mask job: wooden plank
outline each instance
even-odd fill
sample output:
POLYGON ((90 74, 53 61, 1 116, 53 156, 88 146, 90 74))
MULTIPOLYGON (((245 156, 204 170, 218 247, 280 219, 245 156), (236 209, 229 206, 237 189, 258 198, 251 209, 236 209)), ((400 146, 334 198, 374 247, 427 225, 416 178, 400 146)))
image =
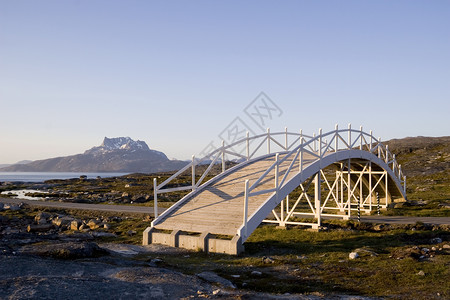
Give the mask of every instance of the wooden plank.
MULTIPOLYGON (((226 234, 235 234, 236 230, 242 225, 243 197, 244 188, 243 184, 245 180, 255 181, 274 163, 274 158, 270 157, 247 166, 227 176, 196 194, 169 215, 164 218, 156 227, 162 229, 178 229, 188 231, 192 230, 199 231, 206 230, 213 233, 226 234)), ((270 195, 269 193, 259 195, 250 197, 250 202, 248 208, 248 216, 254 213, 260 206, 270 195)), ((274 188, 274 172, 269 172, 253 192, 274 188)), ((279 177, 284 176, 292 161, 291 157, 279 165, 279 177)), ((303 160, 307 163, 309 155, 304 155, 303 160)), ((297 172, 291 172, 287 179, 291 178, 297 172)), ((293 169, 298 168, 298 163, 295 163, 293 169)), ((282 159, 283 155, 278 158, 282 159)))

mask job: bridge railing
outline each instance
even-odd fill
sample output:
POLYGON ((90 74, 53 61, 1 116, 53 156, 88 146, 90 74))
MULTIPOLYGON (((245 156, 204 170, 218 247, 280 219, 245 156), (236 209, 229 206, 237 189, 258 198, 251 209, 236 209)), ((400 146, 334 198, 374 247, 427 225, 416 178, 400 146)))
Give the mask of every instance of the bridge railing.
POLYGON ((401 167, 396 160, 395 154, 393 154, 389 151, 388 146, 383 144, 380 138, 376 139, 373 135, 372 131, 369 133, 364 132, 362 126, 357 130, 351 128, 351 124, 349 124, 347 129, 339 129, 337 124, 335 130, 323 133, 321 128, 317 136, 313 135, 309 140, 304 140, 301 136, 299 145, 287 152, 283 153, 284 157, 280 159, 278 152, 273 163, 251 186, 248 180, 245 181, 244 192, 244 203, 243 226, 237 231, 247 237, 248 208, 249 198, 255 196, 263 194, 276 193, 283 185, 291 172, 298 172, 302 172, 306 164, 311 164, 311 159, 306 163, 303 158, 305 153, 313 157, 314 161, 321 160, 325 155, 342 150, 348 150, 357 149, 370 152, 375 155, 387 164, 392 170, 403 187, 403 192, 406 192, 406 178, 403 174, 401 167), (275 172, 273 188, 254 191, 268 176, 271 172, 275 172), (289 159, 293 159, 282 177, 280 177, 279 170, 279 166, 289 159), (298 162, 299 167, 297 171, 294 170, 294 165, 298 162))
MULTIPOLYGON (((274 162, 248 189, 249 196, 262 194, 272 192, 283 185, 297 160, 299 161, 299 173, 303 170, 305 164, 303 158, 303 154, 306 153, 319 160, 331 152, 336 152, 340 150, 346 150, 355 149, 364 150, 372 153, 384 161, 389 166, 404 186, 406 178, 403 174, 401 167, 396 160, 395 154, 393 154, 389 151, 388 146, 383 144, 380 138, 376 139, 371 132, 367 133, 363 131, 361 125, 360 130, 352 129, 350 123, 348 129, 339 129, 337 124, 335 130, 326 133, 322 133, 322 129, 319 129, 319 134, 310 138, 309 140, 305 140, 299 145, 291 150, 280 160, 277 155, 274 162), (292 157, 294 156, 290 165, 282 178, 274 188, 260 191, 253 193, 252 192, 265 178, 273 170, 281 164, 292 157), (348 137, 343 137, 344 133, 348 137), (317 143, 320 147, 315 147, 317 143)), ((275 181, 277 181, 278 171, 275 174, 275 181)))
MULTIPOLYGON (((313 138, 313 136, 305 135, 300 131, 299 133, 288 132, 286 127, 284 132, 271 133, 269 128, 265 133, 250 137, 248 131, 245 138, 244 138, 227 145, 222 140, 222 146, 204 156, 203 158, 197 158, 193 155, 191 161, 185 166, 160 184, 157 184, 156 177, 154 180, 154 194, 155 204, 157 204, 157 196, 158 194, 189 190, 194 191, 198 189, 204 182, 207 175, 211 173, 212 168, 220 163, 222 168, 222 173, 226 171, 226 160, 237 163, 245 161, 249 161, 257 157, 263 152, 269 154, 281 151, 287 151, 299 144, 305 139, 313 138), (186 186, 168 187, 172 181, 190 170, 191 174, 191 184, 186 186), (196 166, 207 166, 204 172, 199 175, 196 174, 196 166), (267 150, 264 150, 265 146, 267 150)), ((314 151, 311 145, 309 150, 314 151)))
MULTIPOLYGON (((297 171, 301 172, 303 168, 302 158, 304 153, 308 153, 317 159, 321 159, 326 153, 335 152, 339 150, 357 148, 371 152, 381 158, 397 172, 399 178, 404 178, 401 168, 396 161, 395 156, 390 153, 387 146, 383 146, 380 139, 375 139, 371 130, 369 134, 362 131, 362 127, 358 130, 352 129, 350 123, 347 129, 338 129, 337 124, 334 130, 324 134, 320 128, 318 136, 314 133, 312 136, 303 134, 302 129, 298 133, 288 132, 287 128, 282 132, 271 133, 269 128, 266 133, 250 137, 248 131, 245 138, 244 138, 227 145, 222 140, 222 146, 199 159, 193 156, 191 162, 177 172, 161 183, 157 185, 157 178, 154 179, 154 198, 155 216, 157 216, 157 204, 158 194, 190 190, 192 193, 202 186, 206 177, 215 165, 221 164, 223 174, 226 170, 226 161, 230 161, 238 163, 258 159, 262 153, 269 154, 284 152, 289 153, 278 162, 276 162, 263 174, 264 175, 249 187, 249 196, 255 195, 252 192, 268 173, 281 163, 293 155, 295 155, 293 162, 297 159, 300 159, 300 169, 297 171), (191 172, 191 184, 186 186, 167 187, 175 179, 189 171, 191 172), (199 179, 197 181, 196 167, 200 165, 207 165, 205 171, 199 175, 199 179)), ((280 182, 281 186, 285 181, 289 172, 293 170, 293 163, 280 182)), ((273 188, 265 192, 273 192, 273 188)), ((190 193, 182 199, 186 199, 190 193)), ((258 194, 263 192, 258 190, 258 194)), ((179 205, 183 202, 179 200, 179 205)), ((168 209, 167 213, 172 209, 168 209)))

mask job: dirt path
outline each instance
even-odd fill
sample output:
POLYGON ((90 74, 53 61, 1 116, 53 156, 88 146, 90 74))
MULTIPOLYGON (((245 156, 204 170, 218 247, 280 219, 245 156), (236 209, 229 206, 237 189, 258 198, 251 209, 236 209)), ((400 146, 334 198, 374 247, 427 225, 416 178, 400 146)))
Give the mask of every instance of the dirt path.
MULTIPOLYGON (((55 202, 35 200, 30 200, 11 198, 0 198, 0 203, 13 203, 17 204, 22 203, 32 206, 50 207, 66 209, 72 209, 89 210, 102 211, 115 212, 130 213, 147 214, 152 216, 154 215, 154 211, 153 207, 136 206, 126 205, 118 205, 96 204, 77 203, 61 202, 55 202)), ((157 213, 161 213, 166 209, 162 208, 159 208, 157 213)))
MULTIPOLYGON (((0 198, 0 203, 16 203, 14 204, 24 203, 33 206, 51 207, 67 209, 74 209, 89 210, 115 212, 128 213, 146 214, 153 216, 154 212, 153 207, 136 206, 126 205, 117 205, 95 204, 78 203, 56 202, 7 198, 0 198)), ((361 222, 373 223, 396 224, 414 224, 417 222, 422 222, 426 224, 441 225, 450 225, 450 217, 421 217, 399 216, 361 216, 361 222)), ((158 211, 159 214, 163 212, 166 208, 159 208, 158 211)), ((356 219, 353 216, 352 219, 356 219)))
MULTIPOLYGON (((450 225, 450 217, 422 217, 400 216, 385 216, 379 215, 381 216, 361 216, 361 222, 374 223, 397 224, 414 224, 418 222, 421 222, 425 224, 440 225, 450 225)), ((352 219, 356 219, 353 216, 352 219)))

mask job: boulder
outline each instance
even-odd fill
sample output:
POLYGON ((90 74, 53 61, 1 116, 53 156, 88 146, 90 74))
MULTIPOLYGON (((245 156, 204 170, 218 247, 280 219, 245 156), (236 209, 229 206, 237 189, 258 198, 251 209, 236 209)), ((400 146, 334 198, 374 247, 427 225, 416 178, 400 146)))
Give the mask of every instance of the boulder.
POLYGON ((430 243, 433 244, 437 244, 442 243, 442 239, 438 237, 431 239, 430 243))
POLYGON ((359 256, 360 255, 356 252, 351 252, 349 255, 349 259, 353 260, 354 259, 358 258, 359 256))
POLYGON ((405 202, 401 202, 399 203, 395 203, 393 204, 393 208, 400 208, 410 206, 409 203, 405 202))
POLYGON ((422 255, 422 253, 420 249, 416 246, 415 246, 411 248, 405 248, 397 249, 392 252, 390 257, 400 260, 400 259, 404 259, 409 257, 417 260, 421 259, 422 255))
POLYGON ((59 227, 66 226, 70 225, 74 218, 69 216, 63 216, 61 217, 59 216, 52 220, 52 222, 53 224, 59 227))
POLYGON ((351 253, 356 253, 358 256, 359 257, 369 256, 374 257, 379 255, 371 249, 369 248, 358 248, 352 251, 354 252, 351 253))
POLYGON ((262 259, 262 262, 266 264, 270 264, 275 263, 275 260, 273 258, 264 256, 262 259))
POLYGON ((236 287, 232 282, 226 279, 221 277, 215 273, 206 271, 207 272, 203 272, 196 274, 197 276, 198 277, 206 281, 211 283, 220 285, 224 287, 229 288, 235 289, 236 287))
POLYGON ((84 223, 83 223, 79 226, 78 230, 83 231, 88 231, 90 230, 89 226, 84 223))
POLYGON ((6 210, 17 211, 21 209, 19 205, 15 204, 4 204, 4 205, 3 209, 6 210))
POLYGON ((43 224, 47 223, 48 219, 52 216, 49 213, 45 212, 38 212, 34 219, 37 224, 43 224))
POLYGON ((48 223, 46 224, 41 224, 35 225, 31 224, 27 226, 27 232, 46 232, 52 229, 53 229, 53 225, 48 223))
POLYGON ((378 232, 383 230, 385 227, 386 226, 382 224, 378 224, 373 226, 373 230, 378 232))
POLYGON ((90 234, 94 237, 117 237, 117 235, 113 233, 107 232, 94 232, 94 231, 90 234))
POLYGON ((101 220, 97 219, 91 219, 86 223, 87 225, 92 230, 96 229, 100 227, 100 223, 102 223, 101 220))
POLYGON ((75 231, 78 230, 79 230, 81 224, 82 224, 80 220, 74 219, 76 220, 73 220, 70 224, 70 229, 75 231))
POLYGON ((72 259, 93 257, 97 257, 108 254, 107 252, 99 247, 96 243, 90 242, 55 242, 57 243, 41 244, 37 244, 27 245, 21 248, 19 252, 24 254, 53 257, 53 258, 68 259, 72 259))
POLYGON ((141 195, 136 195, 132 197, 132 201, 136 203, 142 203, 147 201, 145 197, 141 195))

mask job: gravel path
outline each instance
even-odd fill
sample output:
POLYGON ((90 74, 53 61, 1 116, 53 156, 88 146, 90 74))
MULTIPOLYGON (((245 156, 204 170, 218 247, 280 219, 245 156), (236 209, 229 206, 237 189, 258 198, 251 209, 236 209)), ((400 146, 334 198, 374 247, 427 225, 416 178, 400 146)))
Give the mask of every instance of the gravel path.
MULTIPOLYGON (((122 205, 95 204, 78 203, 64 202, 58 202, 35 200, 30 200, 11 198, 0 198, 0 203, 13 203, 17 204, 22 203, 32 206, 49 207, 68 209, 73 209, 90 210, 101 211, 116 212, 146 214, 153 216, 154 215, 154 211, 153 207, 122 205)), ((159 208, 157 213, 161 213, 166 209, 162 208, 159 208)))
MULTIPOLYGON (((51 207, 69 209, 93 210, 98 211, 105 211, 114 212, 147 214, 153 217, 153 207, 136 206, 126 205, 117 205, 95 204, 78 203, 56 202, 20 199, 8 198, 0 198, 0 202, 5 203, 24 203, 33 206, 51 207)), ((417 222, 422 222, 426 224, 441 225, 450 225, 450 217, 420 217, 398 216, 384 216, 361 216, 361 221, 371 223, 398 224, 414 224, 417 222)), ((166 208, 159 208, 158 211, 159 214, 163 212, 166 208)))

